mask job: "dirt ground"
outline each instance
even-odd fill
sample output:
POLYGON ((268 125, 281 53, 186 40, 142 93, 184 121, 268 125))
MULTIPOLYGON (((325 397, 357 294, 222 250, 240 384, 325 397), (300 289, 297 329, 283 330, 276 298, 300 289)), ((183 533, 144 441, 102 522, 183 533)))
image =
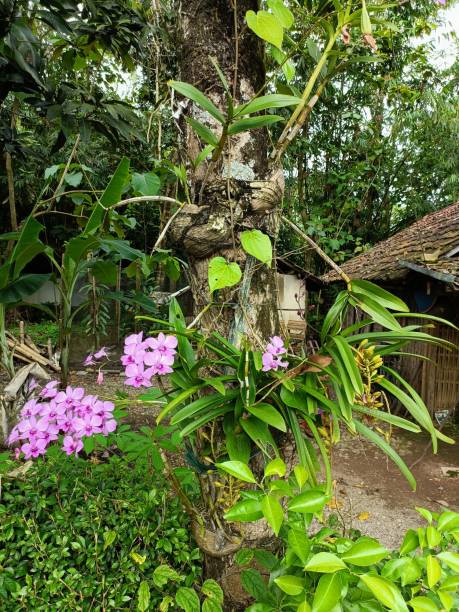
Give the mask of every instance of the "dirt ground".
MULTIPOLYGON (((414 493, 407 482, 392 462, 378 449, 365 440, 345 433, 340 443, 333 449, 333 474, 336 481, 334 507, 332 511, 339 515, 341 523, 346 530, 354 528, 368 535, 376 537, 386 546, 391 548, 398 547, 407 528, 420 526, 424 522, 414 507, 424 507, 440 513, 445 508, 459 511, 459 431, 444 431, 457 440, 456 446, 440 443, 438 454, 433 455, 428 436, 405 432, 394 434, 391 443, 410 468, 417 461, 412 470, 417 482, 417 489, 414 493), (445 468, 457 468, 457 472, 449 471, 445 468)), ((112 398, 117 390, 126 391, 119 374, 113 372, 106 375, 103 387, 97 387, 94 372, 74 371, 71 378, 71 384, 85 387, 88 392, 100 395, 107 399, 112 398)), ((130 412, 129 420, 134 427, 147 424, 154 427, 156 410, 133 403, 130 412)), ((137 395, 134 389, 132 395, 137 395)))
MULTIPOLYGON (((440 444, 438 453, 433 455, 428 436, 420 434, 412 434, 404 432, 393 436, 391 443, 403 458, 409 467, 419 460, 412 470, 417 482, 417 490, 413 492, 410 486, 392 462, 378 449, 365 440, 346 435, 333 452, 333 473, 336 480, 336 503, 337 509, 346 528, 356 528, 366 534, 377 538, 389 548, 399 547, 406 528, 421 526, 425 523, 414 507, 423 507, 436 512, 440 512, 447 508, 459 511, 459 437, 456 432, 456 445, 440 444), (458 472, 445 470, 441 468, 456 468, 458 472)), ((454 436, 454 432, 446 430, 447 434, 454 436)))

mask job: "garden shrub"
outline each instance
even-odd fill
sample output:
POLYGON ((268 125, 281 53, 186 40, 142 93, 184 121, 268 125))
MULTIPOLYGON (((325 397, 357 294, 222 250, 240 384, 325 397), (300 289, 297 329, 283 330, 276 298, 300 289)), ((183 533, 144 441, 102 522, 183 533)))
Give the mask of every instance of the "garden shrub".
MULTIPOLYGON (((163 476, 151 469, 145 460, 140 459, 133 465, 122 457, 114 456, 103 462, 73 458, 67 459, 56 449, 58 460, 51 451, 45 460, 38 460, 21 477, 3 478, 0 505, 0 610, 14 611, 19 610, 132 610, 137 608, 139 588, 146 580, 150 585, 150 609, 155 610, 168 592, 168 585, 155 589, 154 570, 161 565, 168 565, 177 571, 181 586, 189 588, 200 574, 200 554, 190 537, 187 515, 183 511, 177 498, 171 495, 163 476)), ((175 593, 177 586, 171 583, 170 587, 175 593)))

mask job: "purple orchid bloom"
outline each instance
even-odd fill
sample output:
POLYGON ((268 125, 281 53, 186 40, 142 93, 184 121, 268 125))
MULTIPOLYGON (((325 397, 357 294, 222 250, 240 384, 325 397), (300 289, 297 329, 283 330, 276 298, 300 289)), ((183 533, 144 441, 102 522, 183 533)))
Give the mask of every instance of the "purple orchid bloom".
POLYGON ((21 452, 23 453, 26 460, 37 457, 40 455, 44 455, 46 451, 47 444, 46 439, 40 438, 24 443, 21 447, 21 452))
POLYGON ((94 357, 96 360, 104 358, 108 358, 108 354, 106 350, 106 347, 101 347, 98 351, 94 353, 94 357))
POLYGON ((153 374, 152 368, 145 370, 143 364, 131 364, 126 367, 125 374, 127 377, 125 383, 126 385, 135 387, 137 388, 143 386, 147 387, 151 387, 151 378, 153 374))
POLYGON ((76 439, 71 436, 65 436, 64 439, 62 448, 68 456, 73 454, 77 455, 83 448, 83 444, 80 439, 76 439))
POLYGON ((46 398, 50 399, 54 398, 57 394, 58 392, 56 388, 57 384, 58 386, 58 381, 55 380, 50 382, 45 385, 40 392, 39 396, 42 398, 46 398))

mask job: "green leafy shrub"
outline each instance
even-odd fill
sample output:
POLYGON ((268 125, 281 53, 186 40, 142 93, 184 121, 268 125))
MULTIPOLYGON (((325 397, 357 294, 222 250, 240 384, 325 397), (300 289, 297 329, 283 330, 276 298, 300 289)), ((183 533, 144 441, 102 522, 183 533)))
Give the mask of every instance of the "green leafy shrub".
POLYGON ((149 586, 149 609, 156 610, 159 604, 170 592, 175 596, 178 587, 191 587, 200 573, 200 554, 191 540, 188 528, 188 519, 176 497, 172 496, 162 476, 150 468, 146 460, 138 459, 134 465, 115 455, 103 464, 80 459, 64 459, 60 453, 57 461, 50 455, 45 461, 39 460, 20 478, 3 478, 0 505, 0 609, 12 612, 18 610, 133 610, 139 607, 139 595, 149 586), (178 573, 178 583, 171 582, 158 588, 153 573, 161 565, 168 565, 178 573))
POLYGON ((459 555, 456 551, 459 540, 459 513, 448 511, 439 514, 420 508, 416 509, 427 522, 425 527, 408 530, 399 549, 392 552, 385 549, 376 539, 356 534, 348 538, 326 524, 313 535, 310 523, 314 516, 321 517, 327 499, 323 487, 309 488, 307 484, 307 472, 300 466, 296 466, 291 476, 286 478, 286 464, 278 457, 266 466, 263 480, 258 484, 247 466, 238 462, 226 462, 219 465, 219 469, 232 473, 245 482, 255 482, 258 489, 242 492, 243 499, 235 504, 225 515, 227 520, 234 522, 250 522, 264 517, 276 535, 280 536, 282 542, 281 553, 277 556, 265 550, 240 549, 236 555, 236 562, 247 567, 254 559, 270 573, 267 581, 253 566, 242 570, 241 579, 243 587, 255 601, 245 612, 275 612, 280 609, 294 612, 382 612, 387 609, 399 612, 421 612, 450 611, 459 609, 459 555))

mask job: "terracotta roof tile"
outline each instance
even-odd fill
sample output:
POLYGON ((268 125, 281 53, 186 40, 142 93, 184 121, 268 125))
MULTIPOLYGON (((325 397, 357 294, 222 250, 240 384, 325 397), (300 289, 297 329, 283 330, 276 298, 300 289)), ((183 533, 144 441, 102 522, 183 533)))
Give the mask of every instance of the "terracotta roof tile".
MULTIPOLYGON (((400 260, 424 264, 428 267, 437 268, 447 272, 449 267, 448 259, 444 259, 445 254, 459 244, 459 202, 448 207, 428 214, 410 226, 387 239, 377 244, 368 251, 348 261, 341 266, 344 272, 352 278, 356 278, 372 280, 390 280, 402 278, 408 274, 409 270, 400 264, 400 260)), ((327 282, 333 282, 340 279, 335 272, 330 272, 320 278, 327 282)), ((451 259, 451 273, 457 274, 456 259, 451 259)))

